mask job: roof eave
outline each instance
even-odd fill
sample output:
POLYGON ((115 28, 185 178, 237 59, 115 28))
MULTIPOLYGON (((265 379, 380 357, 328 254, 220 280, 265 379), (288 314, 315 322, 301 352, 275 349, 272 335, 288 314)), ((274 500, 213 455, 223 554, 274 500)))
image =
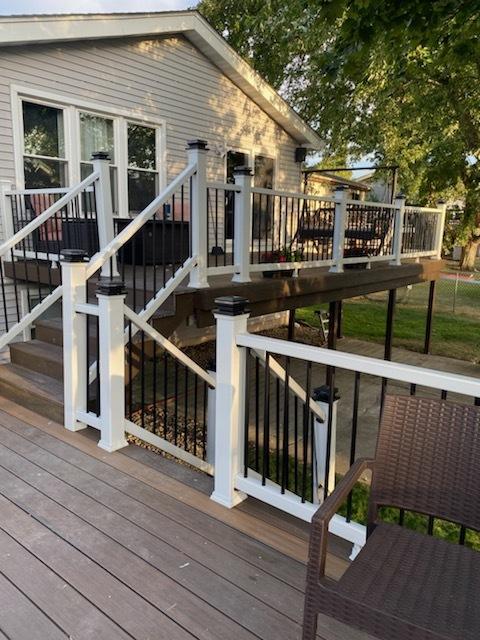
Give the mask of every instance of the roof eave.
POLYGON ((197 11, 179 11, 177 12, 114 14, 51 15, 33 16, 10 16, 6 18, 0 18, 0 46, 8 46, 109 38, 158 36, 178 33, 182 34, 289 134, 294 138, 299 145, 315 150, 320 150, 323 146, 322 140, 259 74, 255 72, 209 24, 197 11))

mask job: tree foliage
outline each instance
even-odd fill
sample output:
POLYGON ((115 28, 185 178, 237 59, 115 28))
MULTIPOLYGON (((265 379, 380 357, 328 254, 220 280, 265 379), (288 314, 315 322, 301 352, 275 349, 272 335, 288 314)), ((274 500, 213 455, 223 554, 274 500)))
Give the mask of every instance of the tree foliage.
POLYGON ((461 239, 466 246, 464 267, 471 261, 475 246, 480 243, 480 0, 311 0, 307 2, 296 0, 247 0, 240 5, 230 0, 202 0, 200 10, 243 56, 280 91, 325 140, 327 155, 357 157, 370 154, 380 162, 399 163, 402 186, 410 200, 429 204, 439 196, 465 199, 461 239))

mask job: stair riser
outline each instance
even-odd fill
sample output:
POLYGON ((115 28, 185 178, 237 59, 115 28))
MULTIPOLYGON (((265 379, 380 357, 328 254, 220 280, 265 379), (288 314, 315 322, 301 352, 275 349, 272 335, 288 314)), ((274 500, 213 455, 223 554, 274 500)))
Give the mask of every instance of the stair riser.
POLYGON ((64 424, 64 406, 55 399, 33 394, 30 390, 25 390, 19 385, 13 385, 0 378, 0 395, 5 397, 14 402, 60 424, 64 424))
POLYGON ((10 357, 12 363, 53 378, 57 380, 63 380, 63 363, 61 359, 40 358, 32 354, 26 353, 19 349, 15 348, 15 345, 11 345, 10 350, 10 357))

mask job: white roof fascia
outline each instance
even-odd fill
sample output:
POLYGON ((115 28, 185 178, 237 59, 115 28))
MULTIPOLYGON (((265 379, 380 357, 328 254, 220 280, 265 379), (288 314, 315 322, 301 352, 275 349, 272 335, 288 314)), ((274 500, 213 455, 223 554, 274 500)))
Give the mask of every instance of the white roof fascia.
POLYGON ((315 150, 321 150, 324 146, 322 140, 313 130, 247 62, 220 36, 198 12, 192 11, 110 14, 103 14, 0 16, 0 46, 24 45, 46 43, 128 37, 164 36, 171 34, 182 34, 245 93, 302 146, 315 150))

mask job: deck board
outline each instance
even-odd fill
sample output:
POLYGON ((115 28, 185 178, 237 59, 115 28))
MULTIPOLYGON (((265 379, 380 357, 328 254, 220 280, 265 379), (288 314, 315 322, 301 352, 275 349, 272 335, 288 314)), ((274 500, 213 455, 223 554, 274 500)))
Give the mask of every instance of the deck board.
POLYGON ((32 640, 43 640, 48 637, 51 640, 67 640, 68 636, 24 595, 18 588, 7 579, 4 575, 0 574, 0 602, 2 603, 1 624, 5 634, 0 631, 0 640, 10 637, 24 638, 28 638, 32 640))
MULTIPOLYGON (((54 625, 52 633, 25 634, 25 628, 0 625, 9 639, 73 637, 77 638, 153 638, 218 640, 230 637, 239 640, 300 640, 305 568, 306 541, 303 529, 278 529, 278 517, 271 513, 262 521, 259 504, 256 511, 223 509, 208 499, 207 483, 202 482, 202 491, 165 474, 155 465, 142 464, 142 455, 104 454, 87 435, 68 431, 4 399, 0 399, 0 542, 2 554, 0 581, 0 611, 10 601, 20 617, 29 609, 39 625, 54 625), (252 525, 256 520, 260 535, 252 525)), ((362 640, 368 637, 321 616, 318 637, 327 640, 362 640)))

